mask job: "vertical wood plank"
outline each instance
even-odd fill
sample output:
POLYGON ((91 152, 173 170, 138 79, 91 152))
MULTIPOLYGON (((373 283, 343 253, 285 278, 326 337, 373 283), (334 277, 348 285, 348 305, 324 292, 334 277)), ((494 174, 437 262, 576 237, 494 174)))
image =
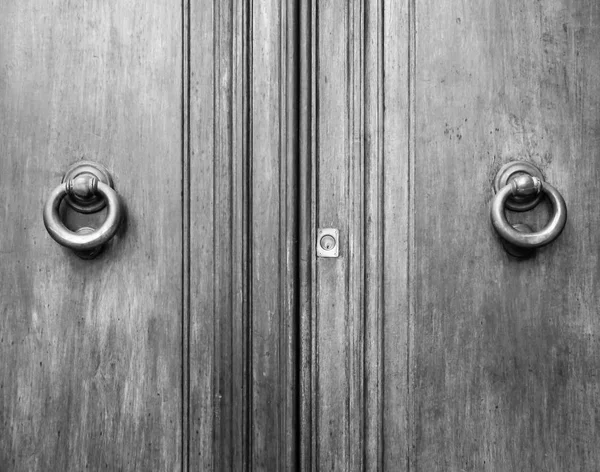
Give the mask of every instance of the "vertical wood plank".
POLYGON ((295 82, 296 55, 295 30, 297 10, 293 2, 252 3, 244 0, 191 5, 190 22, 190 124, 190 173, 192 182, 190 212, 191 281, 198 282, 191 288, 190 393, 191 444, 190 451, 190 468, 215 469, 267 468, 292 469, 296 464, 296 360, 295 261, 297 164, 295 82))
POLYGON ((239 235, 243 233, 241 212, 234 213, 234 205, 238 206, 246 187, 234 185, 239 178, 232 173, 234 157, 240 159, 239 147, 234 150, 234 127, 239 126, 240 102, 232 89, 239 84, 233 72, 241 69, 242 54, 235 40, 234 32, 241 34, 233 9, 235 3, 207 1, 190 5, 190 178, 193 183, 190 193, 190 278, 193 282, 190 293, 190 469, 229 470, 241 463, 244 452, 243 428, 246 403, 243 398, 246 348, 244 332, 237 321, 245 323, 240 301, 243 292, 235 284, 240 282, 243 261, 233 259, 234 252, 240 251, 239 235), (241 338, 243 342, 233 344, 241 338))
POLYGON ((179 470, 181 465, 181 102, 181 5, 164 2, 71 3, 56 0, 48 2, 4 2, 0 23, 0 185, 6 197, 0 205, 0 225, 3 230, 0 253, 0 465, 1 470, 179 470), (42 206, 68 166, 82 157, 106 164, 127 209, 127 219, 115 239, 98 259, 85 261, 57 245, 45 232, 41 215, 42 206))
MULTIPOLYGON (((409 393, 408 370, 409 354, 410 288, 408 284, 411 229, 411 219, 410 178, 413 165, 410 143, 411 110, 409 104, 409 50, 410 16, 409 1, 400 2, 391 0, 383 2, 381 17, 374 17, 372 29, 373 54, 367 50, 367 57, 374 57, 377 50, 379 59, 379 90, 372 90, 373 97, 369 102, 378 113, 371 120, 370 133, 379 133, 378 142, 380 156, 379 187, 368 193, 380 197, 383 214, 378 233, 373 233, 373 239, 379 239, 381 259, 373 264, 368 273, 377 273, 377 263, 382 267, 378 282, 382 284, 381 297, 380 329, 374 330, 373 336, 379 336, 383 351, 381 364, 382 414, 383 429, 381 449, 383 470, 408 470, 407 461, 410 453, 409 416, 409 393), (377 44, 374 37, 377 33, 377 44)), ((377 315, 377 309, 368 309, 367 316, 377 315)), ((374 241, 369 247, 376 246, 374 241)))
POLYGON ((364 150, 365 158, 364 181, 364 238, 365 251, 363 272, 365 290, 363 306, 364 313, 364 386, 366 393, 364 399, 365 432, 364 437, 364 470, 380 470, 383 465, 383 395, 384 391, 383 376, 384 366, 383 362, 384 284, 384 145, 385 140, 384 115, 384 27, 383 20, 384 2, 366 2, 363 14, 364 20, 364 94, 364 150))
POLYGON ((297 163, 295 82, 296 78, 296 49, 295 38, 296 12, 294 2, 271 1, 253 4, 252 15, 251 95, 249 151, 251 155, 251 255, 250 269, 252 333, 252 466, 258 469, 291 470, 296 464, 296 409, 295 405, 296 365, 296 322, 295 291, 297 163))
POLYGON ((338 228, 340 236, 339 259, 317 259, 315 276, 316 305, 312 314, 315 320, 316 364, 316 378, 315 431, 317 447, 315 461, 316 467, 331 470, 349 469, 352 463, 361 460, 360 448, 349 449, 353 432, 362 430, 361 420, 353 421, 358 391, 352 382, 362 380, 362 373, 356 370, 361 368, 352 355, 363 356, 358 344, 360 333, 356 331, 357 313, 350 313, 351 309, 360 310, 354 302, 356 298, 356 286, 349 286, 352 257, 361 257, 363 253, 356 251, 361 235, 349 232, 355 222, 350 219, 353 202, 349 194, 355 187, 357 173, 351 174, 353 165, 362 166, 362 155, 352 159, 354 134, 352 117, 353 93, 349 80, 358 78, 351 74, 352 56, 350 29, 354 30, 352 3, 334 0, 317 4, 316 32, 318 47, 316 77, 318 102, 316 111, 316 187, 317 227, 338 228))
POLYGON ((191 155, 190 133, 191 129, 190 116, 191 79, 190 60, 191 35, 190 24, 190 0, 182 0, 182 22, 181 35, 182 57, 182 153, 181 157, 182 171, 182 289, 182 408, 181 412, 182 432, 181 452, 182 470, 189 470, 190 466, 191 424, 190 412, 191 386, 190 379, 191 367, 190 358, 191 336, 191 282, 190 278, 191 252, 190 244, 191 238, 191 183, 190 179, 191 155))
POLYGON ((375 470, 405 464, 407 455, 407 404, 408 306, 407 302, 408 174, 408 74, 406 68, 408 56, 407 5, 394 2, 329 2, 303 4, 301 19, 301 126, 301 185, 300 276, 302 280, 302 390, 301 407, 303 434, 301 444, 303 469, 375 470), (336 259, 315 258, 314 251, 316 229, 335 226, 340 232, 340 257, 336 259))
POLYGON ((318 402, 316 376, 318 363, 316 345, 316 318, 314 314, 316 303, 316 293, 314 281, 316 270, 315 244, 314 240, 316 232, 316 152, 317 142, 315 138, 317 122, 316 117, 317 92, 316 79, 317 57, 316 49, 317 41, 316 26, 317 4, 311 0, 301 1, 299 8, 299 82, 298 86, 299 106, 299 147, 298 242, 299 310, 300 342, 300 394, 299 403, 300 443, 299 447, 300 471, 314 470, 317 456, 317 423, 316 418, 318 402))
POLYGON ((216 108, 221 95, 217 93, 219 80, 216 75, 218 34, 217 24, 218 4, 209 0, 199 3, 190 3, 189 8, 189 91, 189 161, 190 189, 189 217, 190 233, 190 274, 189 317, 189 420, 189 469, 213 470, 220 464, 213 448, 214 439, 217 435, 219 412, 215 409, 221 393, 216 381, 218 362, 215 344, 220 341, 217 337, 217 320, 214 313, 217 302, 215 295, 215 267, 217 255, 214 250, 217 219, 215 196, 215 180, 217 156, 215 130, 217 118, 216 108))
MULTIPOLYGON (((417 0, 417 23, 415 217, 415 291, 413 396, 415 403, 415 454, 413 463, 416 470, 596 470, 600 461, 598 423, 600 351, 597 340, 600 327, 598 316, 598 213, 600 62, 600 11, 594 1, 546 0, 530 3, 437 1, 417 0), (528 260, 519 261, 507 256, 489 224, 489 203, 492 197, 491 182, 500 165, 517 158, 539 165, 549 182, 565 196, 570 213, 566 228, 560 238, 528 260)), ((527 214, 510 214, 511 221, 543 225, 549 209, 542 206, 527 214)))

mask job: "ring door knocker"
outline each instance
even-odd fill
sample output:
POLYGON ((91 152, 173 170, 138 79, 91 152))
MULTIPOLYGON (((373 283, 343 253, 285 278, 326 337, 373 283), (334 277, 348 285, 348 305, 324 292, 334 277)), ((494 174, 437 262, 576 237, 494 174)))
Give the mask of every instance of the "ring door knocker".
POLYGON ((565 201, 560 193, 551 185, 544 181, 541 172, 533 165, 526 162, 512 162, 503 166, 499 171, 494 182, 494 188, 496 194, 492 202, 491 213, 491 220, 494 228, 504 241, 505 249, 512 255, 518 257, 527 257, 537 248, 552 242, 560 235, 565 226, 567 217, 567 209, 565 201), (528 226, 524 224, 518 224, 512 225, 507 221, 505 213, 506 208, 516 211, 526 211, 536 206, 544 194, 548 197, 552 205, 554 213, 549 222, 542 230, 535 232, 528 226))
POLYGON ((61 245, 75 251, 78 256, 88 260, 94 257, 101 251, 104 244, 114 236, 120 224, 123 213, 121 202, 117 194, 113 189, 113 184, 111 176, 105 168, 96 163, 88 161, 80 161, 72 166, 65 174, 60 185, 53 190, 45 204, 43 212, 43 218, 46 229, 52 238, 61 245), (107 215, 105 221, 96 229, 85 226, 74 232, 67 228, 61 219, 59 208, 64 198, 72 209, 80 213, 95 213, 107 206, 107 215))

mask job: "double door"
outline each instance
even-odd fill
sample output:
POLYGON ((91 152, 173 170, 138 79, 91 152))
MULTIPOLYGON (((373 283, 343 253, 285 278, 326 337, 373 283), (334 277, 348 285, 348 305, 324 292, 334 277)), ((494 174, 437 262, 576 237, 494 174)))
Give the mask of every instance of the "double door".
MULTIPOLYGON (((600 11, 592 1, 542 0, 531 4, 418 0, 362 2, 122 1, 73 3, 6 1, 0 16, 0 187, 5 198, 0 208, 0 470, 494 470, 597 470, 599 458, 600 346, 598 233, 600 125, 600 11), (101 163, 110 171, 125 214, 116 234, 97 257, 87 260, 55 243, 44 228, 41 209, 69 166, 83 159, 101 163), (495 173, 512 160, 531 163, 564 198, 569 214, 560 237, 522 259, 510 255, 489 221, 495 173), (320 231, 333 232, 337 256, 322 257, 320 231)), ((541 230, 557 210, 545 199, 529 212, 506 211, 508 222, 541 230)), ((104 209, 91 224, 103 222, 104 209)))

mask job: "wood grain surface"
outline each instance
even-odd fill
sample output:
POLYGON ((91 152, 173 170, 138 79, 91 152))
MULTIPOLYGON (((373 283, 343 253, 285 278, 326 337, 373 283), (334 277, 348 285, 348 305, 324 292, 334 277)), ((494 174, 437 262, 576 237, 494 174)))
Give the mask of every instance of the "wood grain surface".
POLYGON ((0 469, 4 471, 131 470, 179 470, 181 465, 181 161, 181 6, 166 1, 142 2, 73 3, 58 1, 4 1, 0 18, 0 182, 3 198, 0 208, 0 469), (70 164, 82 158, 97 161, 108 167, 127 210, 127 219, 108 249, 95 261, 82 260, 50 239, 41 220, 43 203, 70 164))
MULTIPOLYGON (((538 0, 534 2, 391 0, 218 1, 73 3, 10 1, 3 5, 0 20, 0 186, 5 197, 0 210, 0 470, 226 470, 595 471, 600 463, 600 387, 598 213, 600 202, 600 9, 591 0, 538 0), (41 206, 68 166, 83 158, 107 165, 128 212, 120 232, 98 259, 86 262, 55 243, 42 227, 41 206), (532 161, 565 197, 570 215, 561 238, 525 261, 506 254, 489 221, 495 171, 511 160, 532 161), (316 230, 329 227, 340 230, 339 258, 316 258, 316 230)), ((508 214, 510 222, 543 226, 552 210, 546 202, 530 212, 508 214)))
MULTIPOLYGON (((600 13, 594 2, 540 1, 525 5, 508 2, 337 2, 304 2, 301 11, 301 119, 300 252, 302 349, 301 444, 303 469, 354 470, 596 470, 600 462, 597 412, 599 385, 597 248, 598 164, 599 142, 600 13), (524 262, 508 256, 491 228, 489 216, 493 177, 503 163, 519 159, 534 162, 566 198, 569 209, 568 225, 560 239, 524 262), (313 237, 320 226, 340 229, 340 258, 315 258, 313 237)), ((510 214, 508 219, 538 227, 546 223, 551 209, 546 202, 528 214, 510 214)))
MULTIPOLYGON (((598 272, 600 173, 600 10, 595 2, 560 0, 529 2, 472 2, 420 0, 416 2, 414 220, 414 314, 412 318, 411 386, 413 406, 411 470, 541 470, 545 471, 598 470, 600 462, 599 406, 600 402, 599 285, 598 272), (542 249, 531 260, 519 261, 507 255, 489 223, 492 178, 503 163, 518 159, 534 163, 566 199, 569 213, 566 229, 557 241, 542 249)), ((510 215, 511 221, 543 225, 549 210, 546 204, 529 213, 510 215)))
POLYGON ((410 170, 408 156, 408 5, 395 2, 330 2, 307 3, 301 11, 301 153, 300 232, 302 360, 301 435, 301 470, 378 470, 386 467, 392 470, 406 466, 408 414, 407 360, 408 350, 407 276, 408 262, 408 175, 410 170), (340 257, 335 259, 315 258, 314 249, 317 228, 337 228, 340 233, 340 257))
POLYGON ((295 3, 274 1, 255 3, 242 1, 189 3, 189 89, 190 261, 189 415, 190 439, 189 461, 191 470, 292 470, 297 464, 297 428, 296 421, 297 353, 296 251, 295 247, 297 216, 296 60, 295 3))

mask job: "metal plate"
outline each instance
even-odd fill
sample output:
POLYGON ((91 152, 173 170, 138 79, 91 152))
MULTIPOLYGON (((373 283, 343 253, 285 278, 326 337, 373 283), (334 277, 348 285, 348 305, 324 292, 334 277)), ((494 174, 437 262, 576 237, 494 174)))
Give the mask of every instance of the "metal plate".
MULTIPOLYGON (((94 176, 100 181, 114 188, 113 182, 109 173, 105 167, 95 162, 82 160, 75 163, 65 172, 61 182, 65 182, 74 179, 83 174, 89 174, 94 176)), ((106 202, 102 197, 94 195, 87 198, 83 198, 67 195, 65 198, 66 203, 75 210, 82 213, 94 213, 100 211, 106 206, 106 202)))
MULTIPOLYGON (((514 178, 521 174, 528 174, 538 178, 544 183, 544 178, 540 170, 531 163, 523 161, 514 161, 503 165, 497 173, 493 183, 494 192, 496 193, 514 178)), ((543 193, 541 191, 537 196, 529 197, 511 197, 507 200, 505 205, 508 209, 519 212, 522 212, 530 210, 537 206, 543 197, 543 193)))
POLYGON ((322 228, 317 231, 317 257, 336 258, 339 254, 339 233, 338 229, 332 228, 322 228))

